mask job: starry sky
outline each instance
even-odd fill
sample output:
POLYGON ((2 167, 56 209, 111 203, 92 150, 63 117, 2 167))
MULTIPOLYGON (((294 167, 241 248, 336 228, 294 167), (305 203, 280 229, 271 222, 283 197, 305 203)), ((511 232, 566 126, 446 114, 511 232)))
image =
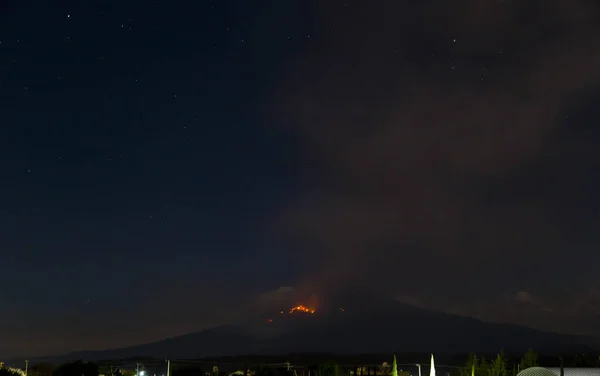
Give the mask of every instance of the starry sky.
POLYGON ((600 219, 600 128, 600 7, 594 0, 514 0, 248 1, 91 0, 87 1, 8 0, 0 4, 0 326, 1 356, 57 354, 80 349, 100 349, 138 344, 222 324, 277 301, 295 301, 361 287, 414 305, 496 321, 505 321, 553 331, 600 334, 600 279, 597 274, 600 219))

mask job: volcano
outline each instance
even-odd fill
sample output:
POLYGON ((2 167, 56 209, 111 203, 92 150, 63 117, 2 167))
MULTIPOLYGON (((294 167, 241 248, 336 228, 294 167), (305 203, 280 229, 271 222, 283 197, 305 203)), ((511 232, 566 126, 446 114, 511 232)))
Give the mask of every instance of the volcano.
POLYGON ((61 360, 82 358, 87 360, 114 359, 140 356, 170 358, 190 358, 260 354, 279 354, 308 352, 356 354, 361 353, 441 353, 496 352, 502 349, 508 352, 523 352, 532 347, 543 353, 566 353, 596 351, 594 338, 543 332, 520 326, 485 322, 470 318, 422 309, 392 300, 360 296, 349 296, 333 300, 317 309, 300 304, 285 310, 272 313, 271 318, 258 317, 238 324, 224 326, 140 346, 106 351, 82 352, 67 355, 61 360))

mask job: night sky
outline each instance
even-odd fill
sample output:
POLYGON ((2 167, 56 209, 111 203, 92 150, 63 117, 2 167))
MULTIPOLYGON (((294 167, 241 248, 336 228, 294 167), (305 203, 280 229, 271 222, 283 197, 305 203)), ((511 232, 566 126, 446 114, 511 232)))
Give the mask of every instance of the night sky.
POLYGON ((100 0, 80 1, 7 0, 0 4, 0 356, 39 355, 134 345, 194 331, 250 316, 261 307, 361 288, 424 307, 549 330, 600 335, 600 146, 600 7, 595 0, 522 0, 232 1, 100 0))

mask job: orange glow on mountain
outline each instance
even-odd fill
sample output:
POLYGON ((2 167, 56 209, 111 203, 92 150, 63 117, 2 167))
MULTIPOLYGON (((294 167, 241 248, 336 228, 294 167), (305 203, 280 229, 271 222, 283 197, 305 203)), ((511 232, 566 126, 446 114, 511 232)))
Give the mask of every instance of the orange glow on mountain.
POLYGON ((296 311, 313 314, 315 313, 315 310, 310 308, 308 308, 303 305, 298 305, 292 308, 291 308, 289 312, 290 314, 296 311))

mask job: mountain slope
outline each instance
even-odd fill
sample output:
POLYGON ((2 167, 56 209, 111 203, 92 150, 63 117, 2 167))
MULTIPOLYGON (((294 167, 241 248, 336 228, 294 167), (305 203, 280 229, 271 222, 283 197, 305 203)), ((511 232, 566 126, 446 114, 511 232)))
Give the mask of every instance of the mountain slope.
POLYGON ((475 319, 421 309, 391 300, 359 297, 351 297, 344 299, 339 299, 314 314, 302 313, 275 313, 271 323, 263 319, 241 325, 230 325, 172 338, 140 346, 104 351, 91 351, 69 354, 62 359, 84 358, 88 360, 115 359, 139 356, 170 358, 191 358, 245 354, 278 354, 295 352, 360 353, 427 352, 466 353, 471 351, 482 352, 495 352, 500 350, 521 352, 531 347, 541 352, 573 352, 589 350, 587 345, 595 343, 592 338, 541 332, 528 328, 511 325, 487 323, 475 319))
POLYGON ((330 304, 321 314, 300 323, 287 333, 279 337, 269 340, 267 348, 271 352, 284 352, 307 351, 349 353, 382 352, 426 352, 463 353, 472 351, 481 352, 495 352, 501 350, 522 352, 531 347, 541 352, 560 352, 566 350, 574 351, 588 349, 588 345, 596 342, 591 338, 542 332, 527 328, 513 325, 488 323, 476 319, 422 309, 392 300, 359 295, 335 299, 336 304, 330 304))

